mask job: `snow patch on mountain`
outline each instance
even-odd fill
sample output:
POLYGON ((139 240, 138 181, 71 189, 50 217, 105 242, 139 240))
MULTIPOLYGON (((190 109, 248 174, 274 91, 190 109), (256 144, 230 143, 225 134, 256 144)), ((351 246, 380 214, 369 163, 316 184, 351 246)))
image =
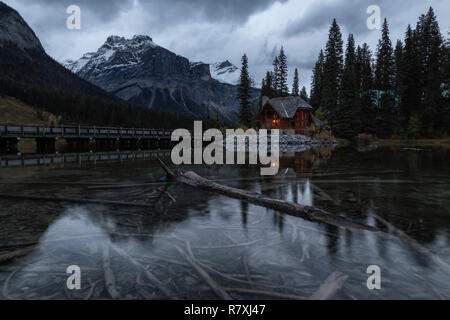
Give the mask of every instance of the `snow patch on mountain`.
POLYGON ((237 67, 227 60, 226 61, 214 63, 210 64, 210 69, 211 77, 221 82, 230 84, 235 85, 239 83, 240 75, 240 71, 237 67))
POLYGON ((144 53, 150 48, 159 47, 149 36, 143 35, 136 35, 129 39, 122 37, 113 35, 108 37, 106 42, 99 48, 97 52, 92 52, 84 54, 79 60, 73 60, 69 59, 62 62, 62 64, 68 69, 75 73, 81 72, 84 68, 93 69, 101 68, 107 63, 115 59, 119 59, 121 63, 116 63, 114 67, 117 68, 125 68, 130 66, 134 66, 139 63, 144 53), (120 54, 127 53, 126 57, 121 58, 120 54))

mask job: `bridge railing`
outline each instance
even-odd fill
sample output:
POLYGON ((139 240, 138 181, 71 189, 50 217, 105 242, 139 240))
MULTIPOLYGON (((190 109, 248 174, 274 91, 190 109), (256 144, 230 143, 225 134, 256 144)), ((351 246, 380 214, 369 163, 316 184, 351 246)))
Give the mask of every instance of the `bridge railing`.
POLYGON ((113 137, 170 137, 172 131, 164 129, 134 128, 111 127, 81 126, 46 126, 26 125, 22 126, 18 125, 0 125, 0 136, 43 137, 47 136, 52 137, 113 137))

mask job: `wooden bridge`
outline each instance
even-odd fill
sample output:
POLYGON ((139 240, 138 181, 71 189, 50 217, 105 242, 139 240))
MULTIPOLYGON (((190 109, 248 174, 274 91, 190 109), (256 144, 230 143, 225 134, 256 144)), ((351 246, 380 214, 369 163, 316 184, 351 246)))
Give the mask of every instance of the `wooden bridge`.
POLYGON ((171 151, 169 150, 149 150, 145 151, 126 151, 98 152, 94 153, 90 152, 80 153, 50 154, 31 154, 9 155, 0 155, 0 168, 13 167, 45 166, 56 165, 64 166, 69 165, 81 166, 90 163, 94 164, 106 162, 121 162, 128 161, 145 160, 170 157, 171 151))
POLYGON ((100 150, 113 150, 117 149, 126 150, 157 148, 168 147, 170 143, 171 130, 159 129, 111 127, 81 126, 53 126, 31 125, 0 125, 0 151, 7 152, 15 151, 18 141, 22 139, 35 139, 38 152, 48 153, 54 152, 56 139, 66 139, 69 150, 77 150, 79 151, 91 149, 100 150))

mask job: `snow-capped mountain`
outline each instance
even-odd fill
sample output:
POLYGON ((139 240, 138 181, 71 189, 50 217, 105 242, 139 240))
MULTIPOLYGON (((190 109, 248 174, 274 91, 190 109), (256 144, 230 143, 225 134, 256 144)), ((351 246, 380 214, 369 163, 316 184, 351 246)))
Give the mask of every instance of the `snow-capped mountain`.
POLYGON ((86 53, 79 59, 75 61, 69 59, 63 62, 63 65, 70 70, 75 73, 81 72, 84 69, 91 69, 102 68, 102 64, 107 63, 121 53, 125 52, 130 53, 125 56, 122 56, 122 60, 120 64, 114 63, 114 68, 124 68, 135 65, 139 63, 143 55, 148 48, 153 48, 157 47, 150 37, 143 35, 136 35, 131 39, 125 39, 124 37, 114 36, 108 37, 106 42, 99 48, 97 52, 86 53))
POLYGON ((240 71, 238 67, 237 67, 227 60, 226 61, 214 63, 210 64, 210 72, 212 77, 217 80, 221 82, 236 85, 239 83, 240 77, 240 71))
MULTIPOLYGON (((79 59, 75 61, 68 60, 64 62, 64 66, 81 77, 95 84, 127 101, 150 108, 175 112, 196 116, 205 116, 208 112, 213 112, 217 110, 224 120, 232 122, 237 119, 239 103, 236 98, 237 89, 235 80, 237 68, 227 61, 211 65, 200 62, 191 62, 186 58, 176 54, 156 44, 150 37, 143 35, 137 35, 129 39, 117 36, 109 36, 106 41, 96 52, 86 53, 79 59)), ((260 92, 254 91, 255 98, 260 92)))

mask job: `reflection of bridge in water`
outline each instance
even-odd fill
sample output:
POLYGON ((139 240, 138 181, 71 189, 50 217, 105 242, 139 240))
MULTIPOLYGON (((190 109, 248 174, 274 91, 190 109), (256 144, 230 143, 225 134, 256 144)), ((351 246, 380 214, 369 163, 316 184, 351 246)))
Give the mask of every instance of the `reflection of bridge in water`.
POLYGON ((150 150, 146 151, 133 151, 101 152, 91 153, 93 152, 82 153, 50 154, 33 154, 0 156, 0 168, 13 167, 43 166, 48 165, 81 165, 90 163, 117 162, 133 160, 145 160, 154 159, 157 157, 170 157, 171 150, 150 150))
POLYGON ((123 150, 135 150, 140 149, 163 148, 169 147, 171 134, 171 130, 157 129, 133 128, 106 127, 86 126, 57 126, 50 127, 44 126, 22 125, 0 125, 0 152, 12 152, 17 151, 17 143, 22 139, 34 139, 36 142, 36 149, 38 153, 50 153, 55 152, 55 142, 59 139, 64 139, 67 143, 68 150, 77 151, 102 150, 102 151, 122 149, 123 150))

